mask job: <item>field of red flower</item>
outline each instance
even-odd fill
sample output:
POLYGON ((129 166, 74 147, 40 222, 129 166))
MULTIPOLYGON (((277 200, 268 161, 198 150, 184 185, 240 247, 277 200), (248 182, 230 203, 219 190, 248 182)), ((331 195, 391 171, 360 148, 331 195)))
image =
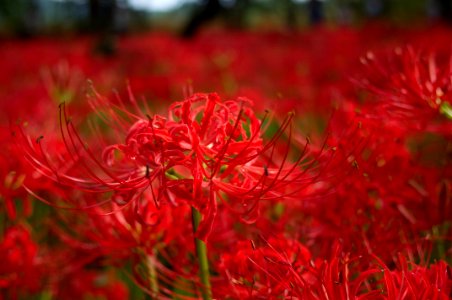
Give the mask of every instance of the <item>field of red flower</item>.
POLYGON ((108 56, 93 51, 94 37, 39 38, 1 41, 0 60, 0 198, 3 209, 0 213, 0 257, 0 299, 413 299, 450 299, 452 295, 452 29, 443 26, 403 29, 378 24, 354 28, 318 27, 305 32, 240 32, 210 29, 187 41, 161 32, 119 37, 115 54, 108 56))

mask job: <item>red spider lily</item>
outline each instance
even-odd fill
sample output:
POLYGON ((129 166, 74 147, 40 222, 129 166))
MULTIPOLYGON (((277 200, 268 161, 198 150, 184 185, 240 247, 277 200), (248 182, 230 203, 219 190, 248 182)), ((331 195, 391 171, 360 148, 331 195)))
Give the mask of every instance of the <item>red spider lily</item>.
MULTIPOLYGON (((321 194, 316 197, 307 197, 301 202, 285 202, 280 219, 292 233, 304 239, 306 245, 315 247, 317 255, 329 256, 331 252, 330 244, 340 236, 346 250, 358 255, 373 253, 380 256, 387 264, 397 252, 416 247, 421 241, 425 241, 425 234, 448 222, 450 214, 450 197, 449 193, 450 161, 441 154, 445 150, 439 149, 434 153, 430 148, 422 150, 422 154, 431 158, 429 165, 424 164, 411 149, 413 145, 412 137, 406 135, 406 130, 399 130, 397 126, 381 123, 380 119, 367 119, 356 113, 338 111, 330 123, 331 133, 328 144, 336 148, 335 161, 341 164, 335 168, 345 168, 348 163, 350 171, 341 173, 347 175, 336 178, 329 178, 329 182, 333 187, 328 194, 321 194), (354 126, 347 125, 354 122, 354 126)), ((433 240, 439 243, 449 239, 444 232, 434 234, 433 240)))
POLYGON ((450 266, 442 260, 428 267, 417 265, 412 262, 407 261, 403 255, 399 254, 398 259, 398 270, 392 271, 377 258, 374 258, 382 265, 383 279, 385 289, 384 294, 386 299, 435 299, 444 300, 449 299, 452 295, 452 275, 450 266))
POLYGON ((451 119, 452 87, 452 56, 440 56, 433 53, 429 55, 417 52, 412 47, 402 48, 398 47, 392 54, 380 57, 371 52, 361 59, 366 69, 366 76, 357 82, 366 90, 376 94, 377 107, 372 106, 364 110, 364 114, 373 117, 380 118, 384 115, 388 117, 387 122, 400 122, 413 128, 441 131, 445 133, 449 132, 450 127, 437 127, 435 120, 442 114, 451 119))
MULTIPOLYGON (((267 199, 278 199, 286 195, 293 196, 318 178, 320 167, 318 158, 308 158, 307 143, 294 163, 287 163, 292 133, 291 116, 284 120, 274 136, 265 144, 263 140, 263 122, 255 116, 249 100, 241 98, 237 100, 222 102, 217 94, 196 94, 183 101, 171 105, 167 118, 159 115, 143 118, 117 105, 107 102, 96 93, 94 105, 104 104, 103 108, 109 115, 112 126, 128 132, 124 142, 104 147, 101 161, 84 143, 72 122, 67 117, 64 105, 60 109, 60 128, 66 150, 57 161, 52 161, 44 151, 40 138, 34 144, 29 141, 20 129, 19 140, 29 161, 44 175, 55 180, 61 185, 92 192, 113 192, 111 200, 120 205, 135 202, 145 192, 151 194, 156 207, 169 203, 176 206, 182 203, 188 203, 201 211, 204 216, 197 233, 204 240, 210 232, 217 210, 217 202, 220 201, 239 215, 244 222, 255 222, 259 212, 259 201, 267 199), (286 150, 281 152, 276 146, 287 130, 288 134, 286 150)), ((87 198, 85 208, 91 207, 93 202, 87 198)), ((131 97, 132 103, 136 105, 135 100, 131 97)))
POLYGON ((320 261, 308 267, 302 276, 305 288, 300 291, 300 299, 426 299, 448 299, 451 292, 452 277, 446 263, 442 261, 432 265, 430 269, 418 265, 413 262, 408 263, 404 256, 399 253, 399 265, 393 271, 377 257, 369 258, 351 258, 349 254, 342 252, 340 245, 333 247, 333 254, 329 260, 320 261))
POLYGON ((239 249, 236 254, 223 255, 220 268, 229 282, 230 287, 217 290, 221 297, 239 299, 247 298, 264 299, 366 299, 448 299, 452 290, 452 277, 448 265, 443 261, 433 264, 428 268, 407 261, 403 255, 399 254, 397 267, 392 270, 377 257, 371 256, 353 258, 343 251, 340 243, 333 243, 332 254, 329 259, 320 259, 312 260, 310 252, 300 244, 280 238, 270 240, 260 247, 256 247, 254 243, 244 242, 238 244, 239 249))
POLYGON ((248 299, 263 299, 283 297, 285 299, 291 299, 294 295, 292 290, 300 288, 293 285, 299 276, 297 272, 310 263, 311 255, 307 248, 298 242, 293 240, 271 238, 270 240, 259 243, 252 241, 246 241, 240 242, 236 245, 237 249, 230 254, 223 254, 221 260, 219 268, 224 275, 223 276, 230 284, 223 290, 216 291, 221 294, 221 298, 248 299))
POLYGON ((232 286, 225 291, 218 291, 225 293, 223 297, 232 297, 236 299, 250 298, 257 299, 356 299, 363 294, 364 281, 369 279, 373 274, 380 273, 379 269, 371 268, 356 274, 352 266, 354 262, 349 256, 343 253, 339 243, 333 244, 333 254, 329 260, 312 260, 309 250, 300 243, 282 238, 273 238, 257 248, 253 242, 249 243, 238 244, 240 250, 236 254, 224 255, 222 261, 221 269, 232 286))
POLYGON ((64 243, 82 251, 97 249, 96 256, 107 256, 119 262, 134 257, 142 252, 151 254, 181 237, 185 237, 191 241, 191 228, 185 225, 190 222, 189 207, 182 205, 175 207, 164 205, 157 209, 151 199, 141 200, 120 209, 113 203, 113 213, 104 211, 101 207, 96 207, 91 214, 80 214, 66 213, 59 216, 61 224, 67 224, 67 230, 60 229, 57 224, 53 224, 52 229, 64 243))
POLYGON ((42 270, 40 264, 38 256, 38 247, 36 243, 31 240, 30 233, 24 228, 20 226, 16 226, 6 230, 4 237, 0 245, 0 253, 3 260, 0 269, 0 288, 9 299, 15 299, 27 295, 31 295, 40 291, 42 278, 41 274, 42 270))

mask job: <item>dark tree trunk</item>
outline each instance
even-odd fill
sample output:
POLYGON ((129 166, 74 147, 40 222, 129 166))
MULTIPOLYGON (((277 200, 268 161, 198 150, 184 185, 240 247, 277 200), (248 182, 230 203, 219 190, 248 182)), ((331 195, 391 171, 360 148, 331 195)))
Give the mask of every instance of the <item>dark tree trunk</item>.
POLYGON ((182 37, 188 38, 193 37, 202 25, 207 22, 217 17, 223 12, 223 8, 219 0, 207 0, 202 6, 192 17, 184 29, 182 33, 182 37))
POLYGON ((285 4, 286 14, 286 23, 289 29, 295 29, 297 25, 296 12, 296 7, 295 3, 291 0, 284 0, 285 4))
POLYGON ((95 46, 95 51, 103 55, 113 55, 116 51, 116 45, 114 35, 114 31, 115 17, 117 5, 116 0, 89 0, 90 20, 91 30, 99 34, 98 40, 95 46))
POLYGON ((447 22, 452 22, 452 5, 451 0, 436 0, 440 13, 440 15, 443 20, 447 22))
POLYGON ((309 13, 309 17, 310 23, 311 25, 315 25, 321 23, 323 20, 323 5, 321 1, 319 0, 310 0, 308 5, 309 13))

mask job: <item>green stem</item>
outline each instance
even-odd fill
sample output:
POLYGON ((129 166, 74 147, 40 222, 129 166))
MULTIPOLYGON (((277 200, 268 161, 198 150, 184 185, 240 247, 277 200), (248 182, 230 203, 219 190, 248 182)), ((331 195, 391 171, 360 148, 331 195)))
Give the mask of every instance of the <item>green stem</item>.
POLYGON ((438 226, 433 226, 432 230, 433 236, 435 240, 437 248, 438 254, 438 258, 441 259, 445 260, 446 256, 446 249, 444 241, 442 226, 440 225, 436 225, 438 226))
POLYGON ((147 265, 149 273, 149 282, 152 293, 152 299, 157 299, 159 292, 158 277, 157 272, 155 266, 155 252, 153 256, 148 256, 147 259, 147 265))
MULTIPOLYGON (((195 237, 195 243, 198 260, 199 266, 199 270, 200 268, 199 274, 201 282, 202 296, 203 300, 211 300, 212 298, 210 279, 209 270, 209 266, 207 254, 207 249, 206 244, 201 240, 195 237)), ((196 208, 192 207, 192 214, 193 230, 195 234, 197 230, 202 217, 200 212, 196 208)))

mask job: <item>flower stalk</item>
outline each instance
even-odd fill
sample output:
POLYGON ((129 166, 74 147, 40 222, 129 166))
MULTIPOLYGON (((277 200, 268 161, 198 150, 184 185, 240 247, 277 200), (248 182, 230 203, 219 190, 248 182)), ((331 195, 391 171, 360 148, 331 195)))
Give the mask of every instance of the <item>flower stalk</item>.
MULTIPOLYGON (((211 300, 212 298, 211 286, 210 281, 209 266, 207 254, 207 248, 205 242, 195 237, 195 246, 198 260, 199 268, 199 275, 201 283, 201 291, 203 300, 211 300)), ((195 234, 197 230, 202 217, 201 213, 197 209, 192 206, 192 215, 193 231, 195 234)))
POLYGON ((148 256, 147 259, 147 265, 149 273, 149 280, 150 290, 152 293, 152 299, 157 299, 159 292, 158 277, 155 265, 155 256, 148 256))

